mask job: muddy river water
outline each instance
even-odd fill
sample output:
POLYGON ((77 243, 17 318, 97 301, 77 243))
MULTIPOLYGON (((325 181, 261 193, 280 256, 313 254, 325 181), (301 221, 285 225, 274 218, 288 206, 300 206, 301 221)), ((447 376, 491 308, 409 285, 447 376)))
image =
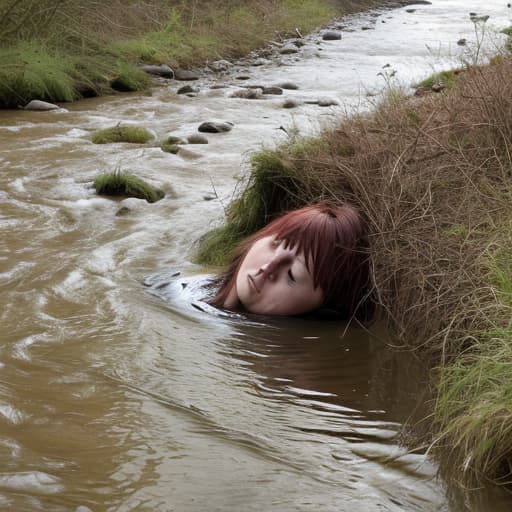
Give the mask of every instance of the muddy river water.
POLYGON ((343 39, 323 42, 318 33, 307 37, 298 54, 274 57, 259 67, 242 60, 224 74, 203 72, 195 98, 175 94, 181 83, 171 80, 148 95, 132 94, 80 101, 56 112, 3 111, 0 121, 0 511, 267 511, 351 511, 510 510, 511 500, 502 494, 478 493, 471 502, 452 493, 436 475, 437 467, 421 449, 409 454, 400 444, 400 428, 425 397, 422 364, 409 354, 393 353, 379 336, 334 322, 224 318, 192 309, 185 294, 168 301, 149 293, 142 283, 149 276, 189 267, 195 239, 222 221, 223 212, 252 151, 284 142, 291 130, 312 134, 355 108, 364 108, 393 81, 409 84, 437 69, 473 57, 480 34, 468 14, 489 15, 485 45, 492 51, 499 39, 492 30, 511 25, 511 11, 503 0, 432 0, 432 4, 368 13, 341 20, 343 39), (202 121, 222 118, 235 124, 230 133, 208 135, 209 145, 185 145, 177 156, 162 152, 157 145, 92 145, 90 132, 119 123, 141 125, 153 131, 157 140, 169 134, 194 134, 202 121), (166 197, 154 205, 133 198, 121 202, 95 196, 91 182, 99 172, 117 168, 138 174, 166 191, 166 197), (291 80, 299 89, 257 100, 232 98, 232 92, 248 84, 272 85, 291 80), (307 102, 321 98, 335 99, 339 106, 321 107, 307 102), (293 109, 281 108, 285 98, 297 99, 302 104, 293 109), (464 37, 469 46, 456 45, 464 37))

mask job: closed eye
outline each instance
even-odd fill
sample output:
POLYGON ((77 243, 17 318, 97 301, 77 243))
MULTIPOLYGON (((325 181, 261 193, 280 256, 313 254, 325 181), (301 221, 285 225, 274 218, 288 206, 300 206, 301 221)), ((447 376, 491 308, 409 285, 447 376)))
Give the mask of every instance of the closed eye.
POLYGON ((291 269, 289 269, 288 272, 288 278, 293 282, 295 282, 296 281, 291 269))

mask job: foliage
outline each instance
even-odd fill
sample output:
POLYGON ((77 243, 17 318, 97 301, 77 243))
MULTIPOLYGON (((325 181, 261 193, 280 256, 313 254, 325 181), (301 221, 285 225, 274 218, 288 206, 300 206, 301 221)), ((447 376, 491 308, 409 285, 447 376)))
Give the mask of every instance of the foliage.
POLYGON ((42 42, 36 41, 24 42, 13 48, 0 48, 0 88, 0 107, 11 108, 28 103, 32 99, 39 99, 49 101, 71 101, 77 98, 78 94, 71 76, 76 70, 76 64, 73 59, 57 52, 51 52, 42 42))
POLYGON ((119 170, 115 170, 114 172, 101 174, 96 177, 93 184, 96 191, 99 195, 115 196, 132 197, 144 199, 150 203, 156 202, 165 196, 163 191, 152 186, 141 179, 130 174, 124 173, 119 170))

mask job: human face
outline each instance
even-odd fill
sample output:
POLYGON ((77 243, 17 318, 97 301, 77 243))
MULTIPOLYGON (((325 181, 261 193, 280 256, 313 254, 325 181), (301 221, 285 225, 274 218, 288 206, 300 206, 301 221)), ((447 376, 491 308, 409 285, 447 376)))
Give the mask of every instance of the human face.
POLYGON ((294 248, 285 248, 284 241, 276 240, 274 236, 267 236, 256 241, 247 252, 237 273, 235 284, 238 300, 248 311, 259 314, 278 315, 298 315, 318 308, 324 302, 324 294, 320 287, 315 288, 313 279, 306 266, 303 252, 298 254, 294 248))

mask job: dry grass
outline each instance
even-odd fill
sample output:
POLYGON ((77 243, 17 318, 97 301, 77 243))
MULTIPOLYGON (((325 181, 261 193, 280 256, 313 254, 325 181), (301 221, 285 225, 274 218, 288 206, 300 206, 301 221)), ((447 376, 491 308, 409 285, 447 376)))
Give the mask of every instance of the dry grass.
POLYGON ((324 133, 320 138, 294 142, 273 152, 266 152, 254 158, 252 174, 244 192, 229 208, 227 225, 208 240, 210 252, 220 259, 217 246, 245 235, 286 209, 321 200, 355 203, 370 225, 370 246, 376 302, 395 336, 397 347, 423 351, 438 368, 438 394, 432 423, 432 452, 439 456, 444 475, 471 487, 485 480, 512 483, 512 392, 509 384, 512 365, 512 269, 509 240, 512 215, 512 103, 512 59, 502 57, 489 66, 473 68, 462 74, 452 90, 419 98, 409 98, 393 90, 375 111, 346 120, 336 129, 324 133))

